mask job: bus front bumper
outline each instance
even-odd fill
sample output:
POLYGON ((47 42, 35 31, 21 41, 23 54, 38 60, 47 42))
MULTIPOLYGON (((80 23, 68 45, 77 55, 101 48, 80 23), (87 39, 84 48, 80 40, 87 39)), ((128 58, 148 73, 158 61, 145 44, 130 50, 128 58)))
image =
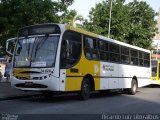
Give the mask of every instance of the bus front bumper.
POLYGON ((16 78, 13 76, 11 78, 11 86, 17 89, 23 90, 26 91, 59 91, 59 78, 55 77, 48 78, 43 80, 20 80, 16 78))

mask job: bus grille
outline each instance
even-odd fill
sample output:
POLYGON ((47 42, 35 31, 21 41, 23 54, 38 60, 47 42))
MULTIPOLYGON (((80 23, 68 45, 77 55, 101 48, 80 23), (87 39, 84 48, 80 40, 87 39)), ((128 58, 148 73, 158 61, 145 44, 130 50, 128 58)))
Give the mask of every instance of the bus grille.
POLYGON ((30 79, 35 80, 43 80, 49 78, 46 76, 38 77, 34 77, 30 78, 24 77, 15 76, 17 79, 22 80, 32 80, 30 79))
POLYGON ((38 84, 34 84, 28 85, 24 83, 22 83, 14 85, 17 87, 26 88, 47 88, 49 86, 38 84))

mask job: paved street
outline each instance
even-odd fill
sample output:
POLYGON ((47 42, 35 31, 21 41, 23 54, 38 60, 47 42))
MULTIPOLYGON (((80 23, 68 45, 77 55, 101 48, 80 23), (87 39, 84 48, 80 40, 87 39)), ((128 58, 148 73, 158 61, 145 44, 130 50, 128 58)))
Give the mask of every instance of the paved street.
POLYGON ((26 92, 15 89, 11 87, 10 81, 6 81, 6 80, 4 77, 0 82, 0 101, 3 100, 8 100, 13 99, 17 98, 15 99, 20 98, 29 97, 30 96, 37 95, 37 91, 36 93, 34 92, 26 92))
POLYGON ((154 114, 155 113, 160 113, 160 88, 141 88, 138 93, 134 96, 127 95, 123 94, 114 94, 114 93, 109 95, 99 94, 93 94, 91 98, 90 99, 86 101, 82 101, 78 100, 77 96, 73 95, 57 96, 50 99, 45 98, 41 96, 16 99, 8 100, 4 100, 0 101, 0 113, 6 113, 27 114, 78 114, 92 114, 113 113, 113 114, 122 113, 129 114, 134 113, 138 113, 143 114, 150 113, 154 114))
POLYGON ((49 99, 39 95, 11 99, 12 100, 0 100, 0 113, 5 114, 7 113, 12 114, 32 114, 30 115, 37 114, 88 114, 160 114, 160 88, 152 88, 146 87, 148 88, 140 88, 138 91, 136 95, 132 96, 133 95, 128 95, 121 93, 108 93, 104 94, 100 93, 96 93, 92 94, 90 99, 86 101, 80 101, 77 97, 76 95, 58 95, 54 97, 49 99))

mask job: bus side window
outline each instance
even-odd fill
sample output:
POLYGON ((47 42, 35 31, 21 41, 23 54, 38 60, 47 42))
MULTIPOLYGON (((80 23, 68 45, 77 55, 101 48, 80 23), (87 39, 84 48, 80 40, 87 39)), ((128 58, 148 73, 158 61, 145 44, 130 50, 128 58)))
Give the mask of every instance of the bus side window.
POLYGON ((109 56, 109 60, 112 62, 120 62, 120 49, 119 45, 112 43, 110 43, 109 46, 109 53, 110 51, 109 56))
POLYGON ((70 31, 66 31, 63 36, 61 46, 60 62, 60 67, 63 68, 67 68, 71 67, 77 63, 80 58, 82 48, 80 47, 82 46, 81 43, 81 34, 74 32, 70 31))
POLYGON ((130 50, 131 54, 130 52, 131 56, 131 64, 134 65, 138 65, 138 51, 137 51, 133 49, 130 50))
POLYGON ((129 54, 129 48, 121 46, 121 63, 124 64, 129 64, 130 63, 129 54))
POLYGON ((108 42, 107 41, 99 40, 98 39, 99 45, 98 43, 98 47, 100 54, 100 60, 104 61, 108 61, 109 59, 108 45, 108 42))
POLYGON ((139 66, 144 66, 144 52, 139 51, 139 66))
POLYGON ((96 38, 93 38, 85 36, 84 39, 84 49, 86 58, 90 60, 91 59, 95 60, 99 59, 99 54, 97 48, 98 50, 98 44, 96 38))
POLYGON ((88 59, 89 59, 93 58, 91 57, 91 53, 89 48, 85 48, 85 54, 88 59))

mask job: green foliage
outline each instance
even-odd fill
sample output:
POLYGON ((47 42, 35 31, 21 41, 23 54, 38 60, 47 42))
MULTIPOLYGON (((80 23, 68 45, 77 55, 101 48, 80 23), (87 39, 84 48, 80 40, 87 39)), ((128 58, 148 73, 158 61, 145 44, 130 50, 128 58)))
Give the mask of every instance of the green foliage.
MULTIPOLYGON (((61 12, 65 13, 67 11, 67 7, 72 4, 73 0, 60 0, 56 1, 50 0, 1 0, 0 5, 0 46, 3 46, 1 47, 5 48, 5 43, 8 38, 10 38, 15 37, 19 28, 22 27, 35 24, 50 23, 59 23, 60 19, 61 21, 61 16, 60 16, 57 14, 61 12)), ((3 51, 4 52, 5 50, 3 49, 1 52, 3 51)))
MULTIPOLYGON (((146 48, 150 47, 152 39, 156 30, 156 23, 154 19, 155 15, 156 15, 153 9, 145 2, 139 2, 135 0, 126 5, 124 0, 112 0, 112 16, 111 23, 110 38, 111 38, 128 43, 134 45, 141 47, 146 48)), ((109 17, 110 5, 111 0, 105 0, 107 1, 103 1, 100 3, 96 4, 95 8, 91 9, 89 17, 89 21, 85 20, 83 28, 85 29, 101 35, 108 36, 109 17)))
POLYGON ((81 28, 83 29, 83 25, 75 22, 79 21, 80 23, 84 22, 84 20, 83 16, 77 14, 76 10, 71 10, 69 11, 68 11, 61 15, 61 23, 64 23, 62 24, 66 23, 71 25, 71 26, 76 24, 76 27, 81 28))
MULTIPOLYGON (((67 7, 72 4, 74 0, 0 0, 0 48, 3 47, 0 52, 5 52, 5 45, 8 38, 16 37, 18 29, 22 27, 34 24, 51 23, 70 23, 77 14, 76 10, 67 11, 67 7)), ((154 19, 155 15, 156 15, 154 11, 146 2, 142 1, 140 2, 136 0, 125 5, 125 0, 112 0, 112 14, 111 25, 110 38, 116 39, 127 43, 145 48, 150 47, 153 36, 156 31, 156 26, 155 28, 156 23, 154 19)), ((80 23, 77 26, 92 32, 106 36, 108 36, 108 28, 109 18, 110 4, 111 0, 105 0, 100 3, 96 4, 95 8, 92 8, 89 14, 89 20, 83 20, 83 16, 79 16, 75 19, 78 20, 83 21, 83 27, 80 23)))
POLYGON ((156 30, 156 20, 155 22, 154 18, 156 14, 152 8, 145 2, 141 1, 142 2, 138 2, 137 0, 134 0, 131 4, 130 2, 127 6, 131 9, 129 10, 130 16, 130 22, 131 22, 129 26, 131 29, 128 36, 127 37, 129 41, 127 41, 131 44, 146 48, 150 47, 150 46, 152 42, 152 38, 154 37, 156 30))
POLYGON ((74 10, 70 10, 72 11, 68 11, 62 14, 61 17, 61 23, 69 23, 73 20, 74 16, 78 15, 76 14, 78 13, 74 10))

